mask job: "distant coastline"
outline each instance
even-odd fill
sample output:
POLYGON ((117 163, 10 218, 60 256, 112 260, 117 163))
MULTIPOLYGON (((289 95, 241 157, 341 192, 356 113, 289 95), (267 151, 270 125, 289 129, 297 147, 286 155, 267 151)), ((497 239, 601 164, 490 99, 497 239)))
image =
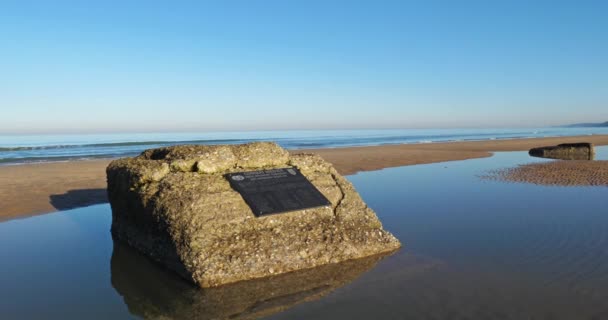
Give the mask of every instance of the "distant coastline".
POLYGON ((562 127, 569 128, 608 128, 608 121, 601 123, 584 123, 572 124, 564 126, 562 127))
POLYGON ((291 131, 188 133, 108 134, 84 135, 0 136, 0 165, 72 161, 79 160, 108 159, 136 155, 147 149, 183 144, 235 144, 259 141, 273 141, 290 150, 356 147, 411 144, 430 144, 450 142, 483 141, 497 141, 530 138, 539 138, 596 135, 608 134, 608 127, 581 127, 561 128, 473 129, 394 129, 372 130, 327 130, 291 131))

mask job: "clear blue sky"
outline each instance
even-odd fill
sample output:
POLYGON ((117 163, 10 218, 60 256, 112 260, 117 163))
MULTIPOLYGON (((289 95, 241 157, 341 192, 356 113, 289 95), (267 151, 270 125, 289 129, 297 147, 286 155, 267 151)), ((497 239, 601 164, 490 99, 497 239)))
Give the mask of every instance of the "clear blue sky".
POLYGON ((575 122, 608 121, 608 1, 442 1, 303 1, 139 1, 0 1, 0 133, 57 132, 227 130, 310 128, 403 128, 539 126, 575 122))

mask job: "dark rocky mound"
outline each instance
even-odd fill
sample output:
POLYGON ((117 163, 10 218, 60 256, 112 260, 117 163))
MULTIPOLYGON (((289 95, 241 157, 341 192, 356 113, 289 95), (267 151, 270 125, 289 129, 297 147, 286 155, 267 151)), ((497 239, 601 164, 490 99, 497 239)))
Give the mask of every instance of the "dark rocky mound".
POLYGON ((538 157, 555 159, 568 160, 593 160, 595 155, 594 146, 590 143, 571 143, 567 144, 560 144, 556 146, 549 146, 530 149, 529 153, 531 156, 538 157))

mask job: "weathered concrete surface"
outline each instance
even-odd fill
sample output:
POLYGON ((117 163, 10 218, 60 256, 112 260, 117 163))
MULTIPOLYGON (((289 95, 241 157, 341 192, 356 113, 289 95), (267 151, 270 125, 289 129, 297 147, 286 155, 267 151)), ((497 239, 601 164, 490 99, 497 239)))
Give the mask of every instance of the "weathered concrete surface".
POLYGON ((560 144, 556 146, 551 146, 535 148, 531 149, 528 153, 532 156, 546 158, 566 160, 594 160, 595 152, 593 144, 589 143, 569 143, 567 144, 560 144))
POLYGON ((259 278, 392 251, 400 247, 399 241, 383 229, 374 212, 364 203, 351 184, 339 174, 331 165, 315 155, 301 154, 291 155, 274 143, 253 143, 245 145, 221 146, 179 146, 149 150, 136 157, 121 159, 111 162, 107 169, 108 193, 113 212, 112 233, 114 237, 125 242, 201 287, 212 287, 244 280, 259 278), (239 193, 233 190, 223 175, 230 172, 290 167, 296 167, 332 202, 330 206, 256 218, 239 193))
MULTIPOLYGON (((239 282, 218 287, 201 289, 178 278, 173 274, 148 261, 145 256, 138 254, 132 248, 115 241, 111 262, 111 284, 123 298, 131 313, 145 319, 256 319, 280 312, 302 303, 319 299, 340 287, 349 283, 375 266, 378 261, 385 256, 381 254, 334 264, 328 264, 315 268, 296 271, 265 278, 239 282)), ((399 270, 401 275, 408 272, 421 273, 420 269, 433 267, 428 261, 407 264, 399 270)))

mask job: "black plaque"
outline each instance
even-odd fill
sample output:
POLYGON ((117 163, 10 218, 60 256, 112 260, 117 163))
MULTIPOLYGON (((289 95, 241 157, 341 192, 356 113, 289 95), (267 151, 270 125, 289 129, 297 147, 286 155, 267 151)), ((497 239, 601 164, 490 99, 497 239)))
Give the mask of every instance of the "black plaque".
POLYGON ((256 216, 260 216, 272 214, 330 205, 330 203, 324 195, 305 177, 301 173, 297 168, 284 168, 278 169, 232 173, 224 175, 230 182, 232 187, 241 194, 256 216))

